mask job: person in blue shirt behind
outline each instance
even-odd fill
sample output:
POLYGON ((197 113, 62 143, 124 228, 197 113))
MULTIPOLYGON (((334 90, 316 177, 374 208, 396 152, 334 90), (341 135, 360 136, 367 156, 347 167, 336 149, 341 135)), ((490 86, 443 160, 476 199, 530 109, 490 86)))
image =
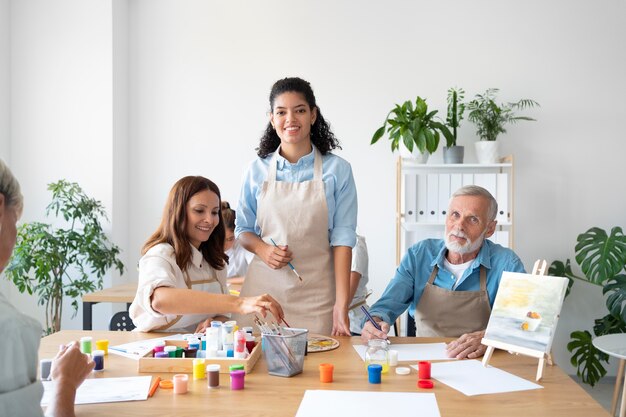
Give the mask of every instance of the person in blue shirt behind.
MULTIPOLYGON (((299 78, 286 78, 275 82, 270 93, 270 120, 257 148, 258 158, 252 162, 244 176, 239 202, 237 206, 235 234, 245 248, 255 255, 248 268, 241 293, 245 296, 270 292, 283 306, 286 321, 293 327, 307 328, 312 333, 340 335, 350 335, 349 317, 351 249, 356 242, 357 196, 350 163, 330 152, 340 146, 317 105, 313 90, 308 82, 299 78), (288 264, 299 273, 301 281, 288 264)), ((246 317, 237 317, 238 322, 246 322, 246 317)))
POLYGON ((494 233, 496 226, 497 202, 486 189, 471 184, 456 191, 450 201, 446 219, 444 239, 426 239, 410 247, 382 296, 370 309, 370 313, 379 324, 382 331, 376 329, 369 321, 365 321, 361 334, 362 339, 386 338, 391 324, 408 308, 416 323, 416 335, 423 337, 459 337, 447 345, 448 356, 459 359, 481 357, 487 348, 481 344, 503 271, 525 272, 522 262, 513 251, 487 240, 494 233))

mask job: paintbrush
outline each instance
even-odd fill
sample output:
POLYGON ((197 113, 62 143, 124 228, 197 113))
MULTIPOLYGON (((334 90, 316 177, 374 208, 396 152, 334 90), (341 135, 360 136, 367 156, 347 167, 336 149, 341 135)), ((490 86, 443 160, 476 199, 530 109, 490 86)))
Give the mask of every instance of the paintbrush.
MULTIPOLYGON (((288 265, 296 276, 297 276, 300 281, 303 281, 300 275, 296 270, 295 267, 290 263, 292 262, 288 262, 288 265)), ((270 240, 273 244, 275 247, 279 247, 271 237, 270 240)))

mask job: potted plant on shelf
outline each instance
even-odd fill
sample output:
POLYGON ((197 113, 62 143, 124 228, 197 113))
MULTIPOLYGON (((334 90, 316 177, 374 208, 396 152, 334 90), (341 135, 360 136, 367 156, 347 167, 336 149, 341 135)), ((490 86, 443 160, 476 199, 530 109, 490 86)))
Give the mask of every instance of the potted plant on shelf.
POLYGON ((451 139, 447 139, 447 146, 443 148, 443 155, 444 163, 463 163, 464 153, 464 146, 457 146, 457 129, 460 125, 460 122, 463 118, 463 114, 465 110, 465 105, 462 100, 463 100, 465 91, 461 88, 451 88, 448 90, 447 107, 447 114, 446 121, 447 125, 451 130, 452 135, 451 139))
POLYGON ((499 162, 497 136, 502 133, 506 133, 505 126, 510 123, 515 123, 522 120, 531 121, 535 121, 535 119, 525 116, 517 116, 516 111, 540 105, 536 101, 529 99, 522 99, 514 103, 503 103, 499 105, 494 101, 499 90, 498 88, 487 89, 484 94, 477 94, 473 100, 468 103, 467 107, 469 111, 468 120, 476 125, 477 131, 480 141, 475 143, 477 156, 479 163, 495 163, 499 162))
MULTIPOLYGON (((601 287, 603 295, 609 295, 606 299, 606 306, 608 313, 603 317, 594 320, 593 332, 596 337, 609 334, 620 333, 626 333, 626 238, 620 227, 614 227, 609 234, 601 228, 593 227, 577 237, 577 243, 575 247, 575 259, 583 273, 582 277, 573 273, 570 260, 563 261, 553 261, 549 269, 549 275, 564 276, 570 279, 570 288, 575 281, 584 281, 601 287)), ((572 331, 567 348, 572 354, 571 361, 572 365, 577 367, 577 374, 583 382, 594 386, 606 373, 606 369, 603 364, 608 363, 608 355, 598 350, 592 343, 594 338, 588 330, 572 331)))
POLYGON ((425 100, 418 96, 414 106, 411 100, 407 100, 401 105, 396 104, 394 108, 389 112, 383 124, 374 134, 370 144, 376 143, 386 132, 391 143, 391 148, 392 152, 400 148, 400 143, 403 143, 407 150, 417 156, 418 161, 425 163, 429 155, 436 151, 438 147, 441 133, 445 136, 447 140, 451 140, 452 135, 445 125, 435 120, 437 110, 429 111, 425 100), (417 154, 413 152, 416 150, 417 154))
POLYGON ((45 332, 49 334, 60 330, 64 295, 71 297, 75 315, 78 308, 78 299, 84 294, 102 288, 102 278, 110 268, 114 267, 123 274, 124 265, 118 258, 121 249, 109 241, 102 228, 100 218, 107 218, 101 202, 86 196, 78 184, 62 180, 48 185, 48 190, 52 191, 52 200, 46 209, 46 216, 53 212, 57 217, 60 212, 68 227, 64 228, 56 228, 49 224, 34 222, 21 225, 18 230, 17 241, 6 272, 7 278, 13 282, 21 293, 38 294, 38 304, 45 306, 46 327, 45 332))

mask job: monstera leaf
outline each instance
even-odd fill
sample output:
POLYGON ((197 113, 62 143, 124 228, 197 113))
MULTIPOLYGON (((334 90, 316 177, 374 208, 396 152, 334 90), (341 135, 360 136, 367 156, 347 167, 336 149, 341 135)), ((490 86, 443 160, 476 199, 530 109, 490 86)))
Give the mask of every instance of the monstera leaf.
POLYGON ((578 242, 575 248, 576 256, 576 260, 587 278, 591 283, 601 284, 605 281, 612 278, 621 271, 626 263, 626 239, 620 227, 614 227, 611 231, 610 237, 603 229, 593 227, 586 232, 578 236, 578 242))
POLYGON ((606 302, 607 307, 613 316, 620 317, 626 323, 626 275, 621 274, 616 276, 605 284, 603 291, 604 294, 610 294, 606 302))
POLYGON ((622 333, 626 333, 626 323, 622 319, 611 314, 608 314, 601 319, 597 319, 593 322, 595 323, 593 329, 596 336, 600 336, 609 334, 622 333))
POLYGON ((573 353, 571 360, 571 364, 577 368, 577 375, 583 382, 592 386, 604 376, 607 372, 602 363, 608 361, 608 356, 594 347, 592 343, 592 335, 587 331, 577 331, 570 334, 571 340, 567 346, 568 350, 573 353))

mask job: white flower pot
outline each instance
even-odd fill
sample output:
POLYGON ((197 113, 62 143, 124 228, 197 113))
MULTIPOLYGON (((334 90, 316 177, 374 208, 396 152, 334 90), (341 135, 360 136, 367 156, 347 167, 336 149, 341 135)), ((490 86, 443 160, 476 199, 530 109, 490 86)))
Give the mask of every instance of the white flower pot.
POLYGON ((426 164, 430 154, 428 152, 424 153, 420 153, 416 146, 411 153, 405 146, 400 146, 400 155, 402 158, 413 159, 417 163, 426 164))
POLYGON ((477 158, 479 163, 484 164, 495 164, 500 162, 499 151, 499 143, 496 141, 479 141, 475 143, 475 147, 477 158))

